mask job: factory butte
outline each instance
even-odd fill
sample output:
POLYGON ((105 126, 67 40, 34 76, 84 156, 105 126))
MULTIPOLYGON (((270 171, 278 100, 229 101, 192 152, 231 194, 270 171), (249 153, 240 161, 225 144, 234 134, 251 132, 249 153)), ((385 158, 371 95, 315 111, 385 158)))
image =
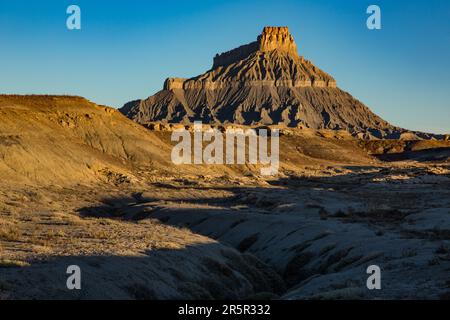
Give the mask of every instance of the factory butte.
POLYGON ((164 82, 163 89, 146 99, 130 101, 119 110, 130 118, 144 125, 158 123, 167 124, 174 123, 191 124, 195 121, 212 124, 226 124, 258 126, 263 125, 279 125, 289 127, 321 129, 344 130, 361 138, 399 138, 406 133, 410 136, 427 138, 425 134, 409 131, 393 126, 373 113, 368 107, 348 93, 337 87, 336 80, 300 54, 295 40, 287 27, 264 27, 261 34, 254 41, 223 53, 215 55, 211 69, 200 75, 190 78, 169 78, 164 82))

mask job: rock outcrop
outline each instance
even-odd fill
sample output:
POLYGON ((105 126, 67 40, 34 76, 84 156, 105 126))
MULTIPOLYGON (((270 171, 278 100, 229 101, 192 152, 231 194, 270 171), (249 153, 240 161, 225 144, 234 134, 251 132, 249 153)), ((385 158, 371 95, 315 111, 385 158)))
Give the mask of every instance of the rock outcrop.
POLYGON ((266 27, 256 41, 221 54, 217 54, 214 58, 212 69, 203 75, 191 79, 177 78, 167 78, 164 84, 164 90, 188 89, 201 89, 214 90, 230 86, 247 87, 267 86, 282 87, 336 87, 336 82, 332 77, 316 67, 309 61, 298 55, 295 42, 287 27, 266 27))
POLYGON ((257 41, 251 43, 221 54, 217 54, 214 59, 213 69, 220 66, 224 66, 238 61, 257 51, 264 52, 275 50, 283 51, 293 56, 298 56, 297 47, 294 40, 287 27, 265 27, 261 35, 258 37, 257 41))
POLYGON ((120 110, 130 118, 142 124, 158 121, 169 123, 179 123, 188 124, 200 119, 204 123, 232 123, 246 125, 263 125, 280 124, 292 127, 303 127, 315 129, 343 129, 361 138, 399 138, 404 130, 393 126, 376 115, 365 105, 337 87, 335 79, 298 53, 296 44, 287 27, 265 27, 256 41, 215 56, 212 68, 204 74, 189 79, 177 78, 169 78, 165 81, 163 90, 144 100, 138 100, 127 103, 120 110))

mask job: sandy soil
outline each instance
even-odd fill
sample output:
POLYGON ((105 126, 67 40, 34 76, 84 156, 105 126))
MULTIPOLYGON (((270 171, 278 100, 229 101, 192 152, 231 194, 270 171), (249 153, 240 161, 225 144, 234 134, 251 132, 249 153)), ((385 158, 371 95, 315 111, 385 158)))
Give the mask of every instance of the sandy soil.
POLYGON ((402 162, 391 166, 339 167, 304 167, 304 174, 273 179, 186 176, 182 177, 164 176, 144 187, 127 184, 119 187, 101 184, 94 187, 54 188, 1 189, 0 240, 0 289, 4 298, 238 298, 242 299, 258 295, 288 299, 323 298, 446 298, 450 291, 450 165, 425 165, 402 162), (83 272, 83 291, 65 290, 65 268, 71 264, 81 265, 83 272), (377 264, 382 268, 383 290, 369 291, 365 286, 367 265, 377 264))

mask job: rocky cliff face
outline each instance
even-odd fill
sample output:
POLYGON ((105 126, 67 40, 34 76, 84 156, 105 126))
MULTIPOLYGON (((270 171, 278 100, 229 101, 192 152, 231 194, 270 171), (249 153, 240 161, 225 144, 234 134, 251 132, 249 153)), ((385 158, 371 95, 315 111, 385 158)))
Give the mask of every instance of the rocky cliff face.
POLYGON ((256 51, 265 52, 276 50, 282 51, 294 56, 298 56, 297 49, 295 42, 287 27, 265 27, 262 33, 255 42, 245 45, 239 47, 230 51, 215 56, 213 65, 213 69, 220 66, 225 66, 245 58, 256 51))
POLYGON ((190 79, 176 78, 169 78, 165 81, 164 90, 188 89, 202 89, 213 90, 233 86, 245 87, 258 86, 289 87, 336 87, 336 82, 332 77, 315 66, 309 61, 298 55, 295 42, 287 27, 266 27, 256 41, 221 54, 217 54, 214 58, 212 69, 204 74, 190 79))
POLYGON ((198 119, 206 123, 233 123, 247 125, 261 125, 281 124, 292 127, 301 126, 316 129, 343 129, 362 137, 398 137, 403 130, 394 127, 370 111, 370 109, 347 93, 337 88, 335 79, 314 65, 311 61, 307 60, 297 52, 297 46, 287 27, 266 27, 254 42, 215 56, 212 68, 203 74, 189 79, 170 78, 165 81, 163 90, 144 100, 138 100, 127 103, 121 110, 125 115, 142 124, 158 121, 173 123, 190 123, 198 119))

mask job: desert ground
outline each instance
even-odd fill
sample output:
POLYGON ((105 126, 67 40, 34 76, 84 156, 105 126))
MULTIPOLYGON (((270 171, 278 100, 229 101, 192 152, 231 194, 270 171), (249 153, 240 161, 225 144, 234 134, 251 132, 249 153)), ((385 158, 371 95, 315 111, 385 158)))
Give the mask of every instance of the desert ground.
POLYGON ((286 129, 280 132, 280 170, 277 176, 261 176, 257 167, 248 165, 173 165, 170 161, 170 127, 150 130, 128 119, 115 109, 97 105, 79 97, 53 96, 0 96, 0 299, 442 299, 450 299, 450 141, 359 140, 343 132, 326 130, 286 129), (368 290, 366 267, 373 264, 380 266, 382 273, 382 290, 368 290), (66 268, 74 264, 80 266, 82 273, 82 290, 68 290, 66 268))

